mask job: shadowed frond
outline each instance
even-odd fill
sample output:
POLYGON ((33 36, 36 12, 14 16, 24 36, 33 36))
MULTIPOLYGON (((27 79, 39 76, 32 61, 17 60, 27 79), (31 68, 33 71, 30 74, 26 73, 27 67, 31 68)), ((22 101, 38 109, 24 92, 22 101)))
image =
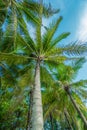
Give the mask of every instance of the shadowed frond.
POLYGON ((0 51, 0 61, 5 61, 11 64, 15 64, 13 63, 18 64, 28 61, 28 59, 32 59, 32 57, 26 56, 22 54, 22 55, 15 54, 7 53, 1 53, 0 51))

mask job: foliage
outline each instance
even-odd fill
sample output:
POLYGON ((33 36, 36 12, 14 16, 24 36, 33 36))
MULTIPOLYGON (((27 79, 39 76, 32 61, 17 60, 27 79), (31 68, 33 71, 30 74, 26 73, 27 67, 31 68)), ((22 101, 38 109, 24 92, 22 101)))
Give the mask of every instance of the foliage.
POLYGON ((77 41, 67 44, 58 44, 63 40, 71 34, 68 32, 64 32, 58 36, 56 33, 58 28, 63 18, 61 16, 54 21, 50 23, 48 27, 45 27, 42 22, 43 17, 48 17, 60 11, 52 8, 50 4, 48 6, 44 4, 42 5, 34 1, 28 0, 19 1, 11 0, 6 1, 8 2, 1 1, 0 6, 0 20, 0 24, 2 28, 0 31, 1 36, 0 39, 0 78, 1 82, 0 89, 0 99, 1 97, 0 106, 0 130, 7 129, 5 130, 14 129, 25 129, 29 125, 28 122, 29 115, 28 114, 31 110, 30 105, 31 107, 31 98, 29 93, 34 85, 34 79, 36 63, 38 60, 40 63, 41 85, 43 101, 45 128, 50 127, 47 129, 68 129, 68 126, 70 130, 79 129, 83 129, 84 125, 79 115, 75 109, 68 96, 65 90, 66 90, 67 86, 69 91, 72 95, 79 107, 82 113, 87 117, 86 113, 87 109, 83 103, 83 99, 87 98, 87 91, 84 90, 87 86, 87 80, 83 80, 76 82, 73 81, 79 70, 82 66, 85 61, 83 57, 87 51, 87 43, 81 43, 77 41), (30 21, 30 25, 33 24, 35 31, 35 35, 32 36, 27 25, 30 21), (42 33, 42 26, 46 29, 43 35, 42 33), (70 63, 68 66, 66 63, 68 60, 70 63), (2 27, 4 24, 5 28, 2 27))

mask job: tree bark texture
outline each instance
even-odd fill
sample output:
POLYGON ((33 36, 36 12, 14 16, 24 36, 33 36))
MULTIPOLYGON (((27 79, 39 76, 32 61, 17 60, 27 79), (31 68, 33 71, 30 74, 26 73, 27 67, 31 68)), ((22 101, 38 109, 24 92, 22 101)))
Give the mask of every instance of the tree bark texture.
POLYGON ((35 72, 35 81, 33 91, 33 100, 32 109, 31 122, 32 126, 30 130, 43 130, 43 117, 42 102, 41 94, 40 81, 40 62, 38 59, 37 62, 35 72))

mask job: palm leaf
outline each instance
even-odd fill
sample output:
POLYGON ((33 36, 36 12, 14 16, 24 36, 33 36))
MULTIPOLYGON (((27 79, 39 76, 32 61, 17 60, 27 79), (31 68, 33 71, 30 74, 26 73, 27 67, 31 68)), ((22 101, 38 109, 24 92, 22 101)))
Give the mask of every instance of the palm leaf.
POLYGON ((79 55, 83 56, 82 55, 86 54, 87 50, 87 44, 85 43, 82 44, 78 42, 74 42, 74 43, 69 44, 63 47, 64 50, 63 51, 65 55, 69 55, 69 56, 73 55, 71 56, 75 55, 79 56, 79 55))
POLYGON ((55 21, 57 22, 52 23, 50 26, 50 27, 46 32, 43 37, 43 47, 44 51, 46 51, 50 43, 50 42, 52 39, 60 23, 62 19, 62 17, 59 18, 55 21))
POLYGON ((50 50, 51 50, 51 47, 52 49, 55 45, 59 44, 57 43, 64 39, 68 37, 70 34, 68 31, 67 33, 63 33, 56 38, 52 40, 54 41, 51 42, 51 46, 47 49, 50 50))
POLYGON ((8 53, 1 53, 0 51, 0 59, 1 61, 5 61, 9 63, 10 64, 14 64, 12 63, 19 64, 25 62, 29 59, 31 59, 31 57, 26 56, 22 55, 24 54, 20 55, 8 53))
MULTIPOLYGON (((35 12, 35 14, 39 14, 40 13, 39 10, 39 5, 40 7, 39 3, 38 3, 33 0, 32 2, 31 0, 29 1, 24 0, 23 4, 26 8, 30 9, 30 10, 35 12)), ((51 15, 55 14, 59 12, 59 9, 53 9, 51 5, 52 4, 47 5, 43 4, 44 5, 41 5, 43 9, 43 15, 46 17, 53 16, 51 15)))
POLYGON ((81 80, 70 84, 69 86, 72 86, 76 88, 82 87, 86 87, 87 84, 87 80, 81 80))

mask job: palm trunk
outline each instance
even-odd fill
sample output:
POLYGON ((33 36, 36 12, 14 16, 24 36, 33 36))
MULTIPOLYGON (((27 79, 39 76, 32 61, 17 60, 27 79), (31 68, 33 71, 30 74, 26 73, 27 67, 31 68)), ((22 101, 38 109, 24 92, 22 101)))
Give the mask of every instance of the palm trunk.
POLYGON ((37 62, 35 72, 35 82, 33 90, 33 100, 32 109, 31 122, 32 126, 31 130, 43 130, 43 118, 42 103, 41 93, 40 82, 40 62, 38 59, 37 62))
POLYGON ((75 101, 72 97, 69 91, 66 91, 70 98, 73 104, 79 115, 83 121, 86 128, 87 128, 87 121, 85 117, 79 108, 75 101))

